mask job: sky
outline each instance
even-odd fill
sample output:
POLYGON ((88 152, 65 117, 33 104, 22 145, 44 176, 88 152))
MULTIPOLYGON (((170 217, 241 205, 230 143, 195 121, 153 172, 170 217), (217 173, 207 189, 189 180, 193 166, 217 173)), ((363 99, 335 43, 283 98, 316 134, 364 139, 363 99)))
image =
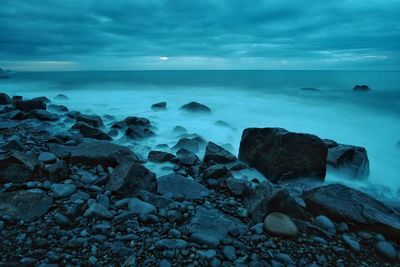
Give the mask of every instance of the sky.
POLYGON ((400 70, 400 0, 343 0, 327 1, 305 0, 117 0, 110 1, 104 0, 0 0, 0 67, 16 70, 40 71, 75 70, 165 70, 188 69, 310 69, 400 70))

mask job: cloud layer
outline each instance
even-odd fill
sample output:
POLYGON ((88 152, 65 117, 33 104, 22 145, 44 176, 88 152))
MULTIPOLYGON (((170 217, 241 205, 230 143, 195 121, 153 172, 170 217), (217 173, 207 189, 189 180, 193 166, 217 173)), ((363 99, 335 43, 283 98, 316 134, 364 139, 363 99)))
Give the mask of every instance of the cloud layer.
POLYGON ((46 0, 36 1, 14 0, 2 0, 0 11, 0 65, 18 69, 46 70, 113 69, 379 69, 398 70, 400 66, 400 22, 398 18, 400 0, 348 0, 324 1, 300 0, 296 1, 268 0, 204 0, 200 1, 182 0, 167 1, 155 0, 144 0, 84 1, 78 0, 58 1, 46 0))

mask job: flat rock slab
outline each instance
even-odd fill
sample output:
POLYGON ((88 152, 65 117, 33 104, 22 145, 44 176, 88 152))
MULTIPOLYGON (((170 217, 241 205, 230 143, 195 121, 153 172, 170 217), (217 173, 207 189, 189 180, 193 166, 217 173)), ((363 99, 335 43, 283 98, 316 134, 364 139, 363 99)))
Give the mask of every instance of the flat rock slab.
POLYGON ((206 187, 199 183, 193 180, 177 174, 171 174, 164 176, 157 178, 157 192, 161 194, 166 195, 176 196, 178 195, 183 196, 187 199, 200 199, 204 197, 209 195, 210 191, 206 187))
POLYGON ((358 224, 358 226, 380 232, 390 238, 400 240, 400 215, 396 212, 381 202, 370 196, 364 193, 340 184, 332 184, 330 185, 318 187, 304 193, 303 193, 302 197, 306 203, 308 211, 316 215, 323 214, 337 221, 352 222, 358 224))
POLYGON ((17 191, 13 192, 0 193, 0 217, 5 215, 9 215, 15 219, 20 220, 28 221, 33 221, 37 218, 45 214, 53 203, 53 198, 45 193, 35 193, 27 191, 17 191))
POLYGON ((36 159, 18 151, 14 151, 8 154, 4 157, 0 159, 0 184, 10 182, 16 183, 21 182, 25 182, 32 178, 33 175, 38 171, 39 167, 39 163, 36 159))

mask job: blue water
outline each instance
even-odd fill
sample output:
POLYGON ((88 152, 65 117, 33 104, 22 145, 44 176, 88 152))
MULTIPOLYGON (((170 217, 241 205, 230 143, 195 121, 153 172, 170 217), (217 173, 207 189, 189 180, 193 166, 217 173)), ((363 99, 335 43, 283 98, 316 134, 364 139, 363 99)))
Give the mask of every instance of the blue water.
MULTIPOLYGON (((13 95, 17 94, 29 97, 45 95, 51 97, 63 92, 71 99, 67 101, 52 101, 86 113, 107 114, 114 115, 121 119, 129 115, 148 117, 157 128, 157 137, 142 142, 149 149, 162 142, 172 146, 178 138, 170 132, 177 124, 187 128, 190 133, 198 133, 208 140, 212 140, 220 144, 230 144, 233 151, 237 154, 242 130, 247 127, 281 127, 292 131, 312 133, 324 138, 333 139, 341 143, 357 145, 366 147, 370 158, 371 174, 368 181, 353 186, 385 187, 394 194, 400 186, 400 149, 394 145, 400 140, 400 72, 362 71, 125 71, 113 72, 52 72, 18 73, 10 79, 0 79, 0 90, 13 95), (196 116, 185 114, 179 111, 179 107, 190 101, 198 101, 208 105, 213 111, 211 116, 196 116), (168 112, 153 112, 150 108, 151 104, 161 101, 168 101, 168 112), (373 91, 365 93, 356 93, 351 90, 357 84, 368 84, 373 91), (234 129, 215 125, 216 120, 222 120, 230 124, 234 129), (316 88, 320 91, 301 91, 305 87, 316 88)), ((327 181, 347 180, 339 174, 330 171, 327 176, 327 181)))

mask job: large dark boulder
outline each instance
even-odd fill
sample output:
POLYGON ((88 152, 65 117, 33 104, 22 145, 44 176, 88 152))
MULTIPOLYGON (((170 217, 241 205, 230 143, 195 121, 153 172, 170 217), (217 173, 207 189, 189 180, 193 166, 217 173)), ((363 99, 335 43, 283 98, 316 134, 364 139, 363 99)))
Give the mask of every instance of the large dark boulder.
POLYGON ((131 139, 139 139, 154 136, 155 134, 152 130, 151 122, 148 119, 139 117, 130 116, 121 121, 117 122, 111 126, 114 129, 126 129, 125 132, 125 136, 131 139))
POLYGON ((384 234, 389 238, 400 240, 400 215, 395 211, 376 199, 360 191, 338 184, 329 185, 318 187, 303 193, 302 197, 306 203, 308 211, 316 215, 322 214, 337 221, 355 223, 357 227, 369 229, 375 232, 379 232, 384 234))
POLYGON ((161 151, 157 151, 154 150, 150 151, 148 155, 148 159, 149 161, 158 163, 162 163, 170 161, 175 158, 175 155, 172 154, 167 152, 161 151))
POLYGON ((188 112, 197 113, 207 113, 207 114, 211 113, 211 109, 207 106, 203 104, 196 102, 193 101, 193 102, 188 103, 182 106, 180 109, 188 112))
POLYGON ((357 178, 366 178, 369 174, 369 161, 366 149, 362 147, 359 147, 350 145, 336 144, 330 143, 329 146, 327 160, 327 164, 337 169, 345 172, 351 176, 357 178))
MULTIPOLYGON (((73 163, 80 163, 86 165, 95 165, 99 164, 105 166, 116 167, 119 163, 134 161, 138 160, 137 156, 131 151, 127 147, 119 145, 104 141, 95 141, 93 142, 82 143, 75 147, 70 148, 68 152, 70 158, 73 163)), ((54 148, 51 152, 56 154, 54 148)))
POLYGON ((113 128, 122 129, 126 128, 130 126, 134 126, 149 127, 147 128, 151 127, 151 124, 149 120, 145 118, 139 117, 129 116, 123 120, 115 123, 112 127, 113 128))
POLYGON ((224 164, 233 162, 237 160, 236 156, 235 156, 231 153, 223 148, 214 143, 210 141, 207 145, 205 154, 204 158, 204 162, 208 163, 208 162, 212 161, 216 163, 220 163, 224 164))
POLYGON ((93 127, 100 128, 98 127, 103 127, 104 125, 101 117, 97 115, 93 115, 77 114, 76 119, 77 122, 83 122, 93 127))
POLYGON ((15 102, 15 105, 16 109, 26 112, 29 112, 36 109, 46 109, 46 104, 43 100, 37 99, 33 99, 29 100, 19 100, 15 102))
POLYGON ((184 138, 179 139, 177 143, 171 148, 174 150, 178 150, 182 148, 190 151, 195 153, 199 152, 199 145, 197 141, 192 138, 182 137, 184 138))
POLYGON ((4 157, 0 158, 0 184, 8 183, 9 182, 16 183, 25 182, 29 180, 38 172, 40 168, 40 164, 38 160, 23 153, 18 151, 14 151, 5 155, 4 157))
POLYGON ((0 217, 7 215, 11 217, 16 220, 23 220, 29 222, 33 221, 39 217, 47 213, 53 202, 52 197, 43 192, 41 193, 35 193, 27 191, 16 191, 12 192, 8 192, 0 193, 0 217))
POLYGON ((151 129, 147 127, 135 126, 130 126, 126 129, 125 134, 125 136, 131 139, 139 139, 154 136, 155 134, 151 129))
POLYGON ((290 132, 281 128, 248 128, 243 131, 240 146, 239 155, 239 159, 247 163, 258 170, 268 179, 273 182, 279 182, 301 177, 306 177, 324 179, 326 174, 327 147, 323 141, 315 135, 290 132))
POLYGON ((110 141, 113 139, 111 137, 99 129, 95 128, 84 122, 80 121, 81 122, 78 122, 71 127, 71 129, 78 130, 80 134, 85 137, 90 138, 101 140, 105 140, 110 141))
POLYGON ((154 111, 165 111, 167 106, 167 102, 158 102, 160 103, 156 103, 151 106, 151 109, 154 111))
POLYGON ((8 96, 8 95, 4 93, 0 93, 0 105, 8 105, 12 103, 11 100, 10 96, 8 96))
POLYGON ((354 85, 353 91, 362 92, 370 91, 371 89, 370 90, 369 86, 365 85, 356 85, 355 87, 354 85))
POLYGON ((177 196, 182 196, 187 199, 200 199, 206 196, 210 193, 208 189, 203 185, 197 182, 192 179, 187 178, 178 174, 170 174, 157 178, 157 192, 164 195, 170 195, 170 197, 177 196))
POLYGON ((30 111, 27 115, 28 118, 35 119, 42 121, 57 121, 58 119, 58 115, 55 114, 47 111, 43 109, 37 109, 30 111))
POLYGON ((106 187, 107 189, 120 195, 125 197, 128 196, 132 196, 136 194, 141 190, 151 191, 155 191, 156 187, 156 175, 141 164, 136 162, 127 162, 121 164, 114 170, 109 179, 109 181, 106 187))

